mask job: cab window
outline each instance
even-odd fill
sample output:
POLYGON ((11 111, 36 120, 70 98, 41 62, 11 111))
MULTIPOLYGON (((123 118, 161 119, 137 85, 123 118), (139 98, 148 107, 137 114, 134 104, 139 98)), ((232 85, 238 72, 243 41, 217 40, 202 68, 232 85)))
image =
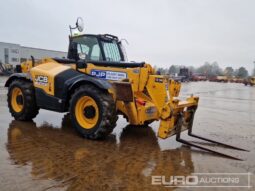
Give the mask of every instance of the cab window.
POLYGON ((103 59, 102 58, 100 48, 98 44, 95 44, 92 49, 91 55, 90 59, 91 57, 91 60, 99 61, 103 59))
POLYGON ((110 42, 105 42, 103 41, 102 43, 103 47, 106 60, 107 61, 113 61, 118 62, 122 60, 121 57, 118 45, 117 46, 117 42, 114 41, 110 42))
POLYGON ((102 55, 99 46, 98 41, 96 37, 88 36, 80 36, 82 37, 77 37, 73 39, 73 42, 77 44, 77 51, 79 59, 83 59, 95 61, 101 61, 102 59, 102 55))

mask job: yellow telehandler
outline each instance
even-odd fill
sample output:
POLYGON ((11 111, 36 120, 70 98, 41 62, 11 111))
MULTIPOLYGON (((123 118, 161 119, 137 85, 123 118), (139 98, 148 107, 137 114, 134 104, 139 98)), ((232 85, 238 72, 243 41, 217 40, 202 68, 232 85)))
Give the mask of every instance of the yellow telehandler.
POLYGON ((91 139, 98 139, 103 138, 110 134, 115 126, 119 114, 124 116, 131 125, 144 126, 149 124, 156 120, 160 120, 160 126, 158 132, 158 136, 163 139, 176 134, 176 140, 185 144, 192 146, 224 156, 236 159, 236 158, 211 150, 181 139, 180 135, 182 131, 188 130, 189 135, 195 137, 208 141, 216 143, 236 149, 242 150, 242 149, 224 144, 194 135, 192 131, 193 120, 198 104, 199 98, 195 96, 190 96, 184 101, 177 99, 180 89, 180 84, 166 76, 158 75, 156 73, 150 65, 144 62, 127 62, 125 52, 121 43, 117 37, 109 34, 99 35, 86 34, 80 35, 73 35, 72 30, 77 28, 81 32, 83 28, 82 20, 79 18, 76 23, 76 27, 70 27, 71 32, 68 55, 66 59, 60 58, 46 58, 35 62, 33 58, 29 61, 24 62, 16 68, 17 73, 13 74, 4 85, 9 88, 8 95, 8 104, 10 112, 16 120, 31 120, 38 114, 39 108, 60 112, 69 112, 73 127, 84 137, 91 139))

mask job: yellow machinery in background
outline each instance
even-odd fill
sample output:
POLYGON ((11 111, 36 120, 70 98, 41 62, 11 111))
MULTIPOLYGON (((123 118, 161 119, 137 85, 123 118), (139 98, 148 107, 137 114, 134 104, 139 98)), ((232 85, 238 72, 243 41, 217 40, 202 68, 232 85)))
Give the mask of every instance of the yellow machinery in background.
POLYGON ((243 83, 247 86, 247 85, 254 86, 255 86, 255 77, 252 77, 248 78, 246 81, 245 79, 243 83))

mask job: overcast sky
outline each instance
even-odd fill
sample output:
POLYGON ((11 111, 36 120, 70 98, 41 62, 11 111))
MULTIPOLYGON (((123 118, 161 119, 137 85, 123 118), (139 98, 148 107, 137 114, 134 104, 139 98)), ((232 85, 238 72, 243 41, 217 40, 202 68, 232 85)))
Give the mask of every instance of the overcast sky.
POLYGON ((85 24, 85 33, 93 33, 97 34, 108 33, 127 39, 129 43, 126 47, 129 60, 144 61, 160 67, 168 67, 173 64, 178 65, 190 65, 197 66, 202 65, 205 61, 212 62, 217 61, 221 67, 231 66, 235 68, 245 66, 250 72, 254 66, 255 54, 255 0, 249 0, 138 0, 69 0, 1 0, 0 5, 1 9, 0 14, 0 41, 7 42, 16 43, 26 46, 58 50, 67 51, 69 30, 68 25, 74 24, 77 16, 83 17, 85 24))

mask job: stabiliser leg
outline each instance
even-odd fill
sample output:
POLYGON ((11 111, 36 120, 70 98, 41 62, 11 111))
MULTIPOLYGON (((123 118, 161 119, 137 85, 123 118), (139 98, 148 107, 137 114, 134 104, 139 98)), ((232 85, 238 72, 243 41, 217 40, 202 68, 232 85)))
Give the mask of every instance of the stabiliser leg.
MULTIPOLYGON (((183 139, 181 139, 181 130, 183 121, 183 117, 182 114, 179 114, 178 120, 176 126, 176 141, 177 141, 184 144, 195 147, 195 148, 199 148, 199 149, 207 151, 218 155, 221 156, 228 158, 237 160, 241 160, 242 162, 242 159, 228 155, 223 153, 206 148, 195 144, 190 142, 183 139)), ((245 151, 247 151, 247 150, 236 147, 222 143, 212 140, 205 138, 202 137, 194 134, 192 134, 192 129, 194 116, 194 112, 193 111, 192 116, 189 126, 188 135, 196 138, 200 139, 220 145, 233 149, 245 151)))

